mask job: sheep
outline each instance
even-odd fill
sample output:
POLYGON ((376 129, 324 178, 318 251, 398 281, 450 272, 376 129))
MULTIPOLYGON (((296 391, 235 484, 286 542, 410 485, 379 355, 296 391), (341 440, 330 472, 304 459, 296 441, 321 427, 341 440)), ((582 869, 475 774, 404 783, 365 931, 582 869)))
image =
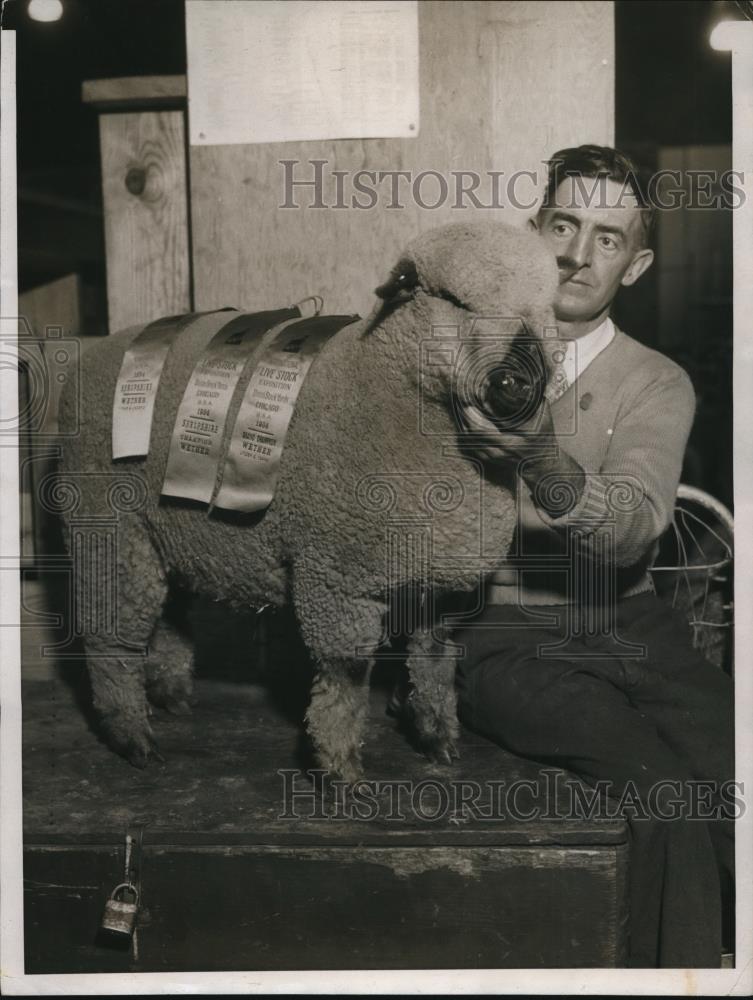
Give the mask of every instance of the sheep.
MULTIPOLYGON (((110 441, 113 392, 123 356, 138 328, 112 334, 85 354, 78 383, 66 393, 61 406, 64 447, 59 476, 75 476, 79 493, 76 517, 95 516, 103 510, 102 483, 118 475, 136 476, 143 486, 144 504, 119 513, 117 570, 118 634, 149 650, 147 657, 135 656, 130 644, 112 654, 112 637, 87 636, 86 652, 93 699, 107 744, 140 768, 159 753, 149 721, 148 701, 174 711, 187 711, 191 688, 191 647, 161 616, 173 581, 241 609, 291 603, 315 669, 305 724, 319 762, 328 773, 352 784, 360 777, 370 672, 378 652, 385 650, 385 623, 394 609, 394 596, 411 592, 432 609, 451 596, 471 592, 508 552, 516 522, 513 483, 488 477, 459 438, 454 406, 459 390, 481 404, 499 394, 492 411, 499 415, 506 387, 519 392, 520 382, 495 379, 510 354, 511 332, 538 339, 554 322, 551 307, 557 283, 557 264, 535 233, 487 221, 443 226, 418 236, 399 260, 369 317, 344 327, 323 346, 301 388, 283 452, 275 497, 265 512, 245 515, 160 496, 177 405, 204 345, 188 327, 167 356, 156 399, 149 456, 112 462, 110 441), (411 538, 411 525, 430 539, 429 564, 417 565, 408 558, 389 565, 389 537, 411 538), (423 364, 422 352, 436 343, 440 349, 423 364)), ((413 691, 411 701, 419 745, 431 759, 448 761, 457 756, 458 727, 454 685, 455 653, 440 622, 421 620, 409 638, 407 664, 413 691)), ((80 593, 92 568, 73 561, 74 588, 80 593)), ((523 398, 536 389, 525 382, 523 398)), ((237 412, 243 379, 234 398, 237 412)))

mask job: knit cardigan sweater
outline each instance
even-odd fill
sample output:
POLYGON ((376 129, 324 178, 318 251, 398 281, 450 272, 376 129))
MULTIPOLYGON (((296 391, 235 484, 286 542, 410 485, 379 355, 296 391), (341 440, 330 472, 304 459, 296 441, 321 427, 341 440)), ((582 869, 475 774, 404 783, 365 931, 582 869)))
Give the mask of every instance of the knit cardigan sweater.
MULTIPOLYGON (((557 446, 567 452, 586 473, 585 488, 576 505, 560 518, 545 513, 521 478, 517 478, 519 521, 513 548, 504 566, 492 577, 487 599, 493 603, 558 604, 628 597, 653 587, 647 571, 655 557, 659 537, 671 523, 684 452, 695 412, 695 394, 688 375, 674 362, 616 329, 613 340, 551 407, 557 446)), ((536 489, 550 489, 550 497, 560 496, 564 504, 571 492, 559 476, 546 478, 536 489)))

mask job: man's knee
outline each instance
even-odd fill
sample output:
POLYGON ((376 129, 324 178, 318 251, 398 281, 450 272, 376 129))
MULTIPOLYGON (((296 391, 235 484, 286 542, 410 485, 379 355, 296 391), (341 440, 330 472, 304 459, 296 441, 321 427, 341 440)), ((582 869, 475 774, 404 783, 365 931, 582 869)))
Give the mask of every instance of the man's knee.
POLYGON ((473 671, 463 675, 458 685, 458 704, 461 721, 467 726, 523 756, 539 757, 563 752, 569 736, 575 734, 575 742, 581 744, 576 731, 584 720, 584 713, 592 717, 597 708, 593 701, 598 681, 570 663, 531 659, 510 664, 492 660, 479 664, 473 671), (591 702, 592 710, 584 702, 591 702))

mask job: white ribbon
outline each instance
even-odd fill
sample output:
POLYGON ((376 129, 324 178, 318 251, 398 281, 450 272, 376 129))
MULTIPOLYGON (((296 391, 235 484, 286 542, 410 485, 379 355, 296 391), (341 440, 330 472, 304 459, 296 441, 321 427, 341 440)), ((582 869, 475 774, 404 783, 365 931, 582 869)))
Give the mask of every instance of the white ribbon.
POLYGON ((314 317, 285 324, 257 359, 254 371, 246 390, 235 422, 223 471, 221 485, 213 506, 248 513, 266 508, 273 498, 283 448, 296 400, 308 371, 323 344, 343 327, 356 321, 359 317, 351 315, 314 317))
POLYGON ((197 363, 186 388, 178 410, 172 436, 162 494, 209 503, 216 484, 218 463, 221 456, 223 434, 232 396, 246 364, 265 333, 282 322, 287 322, 299 317, 299 311, 294 307, 274 311, 237 315, 215 334, 197 363))
POLYGON ((123 357, 114 395, 112 423, 112 454, 114 460, 129 457, 142 457, 148 454, 155 398, 165 360, 176 335, 204 314, 195 313, 162 318, 146 326, 136 337, 123 357))

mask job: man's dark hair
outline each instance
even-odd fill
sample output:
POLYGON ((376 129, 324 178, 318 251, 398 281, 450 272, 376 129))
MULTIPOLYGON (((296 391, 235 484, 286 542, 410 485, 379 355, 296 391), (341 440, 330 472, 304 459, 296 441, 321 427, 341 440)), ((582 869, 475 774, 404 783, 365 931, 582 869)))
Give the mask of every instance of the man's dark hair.
POLYGON ((641 208, 643 246, 649 245, 654 223, 654 207, 647 193, 648 185, 645 173, 630 157, 614 148, 594 145, 584 145, 577 147, 564 149, 554 153, 548 163, 549 170, 546 190, 542 208, 553 206, 557 189, 566 177, 596 178, 605 177, 618 183, 633 194, 641 208))

